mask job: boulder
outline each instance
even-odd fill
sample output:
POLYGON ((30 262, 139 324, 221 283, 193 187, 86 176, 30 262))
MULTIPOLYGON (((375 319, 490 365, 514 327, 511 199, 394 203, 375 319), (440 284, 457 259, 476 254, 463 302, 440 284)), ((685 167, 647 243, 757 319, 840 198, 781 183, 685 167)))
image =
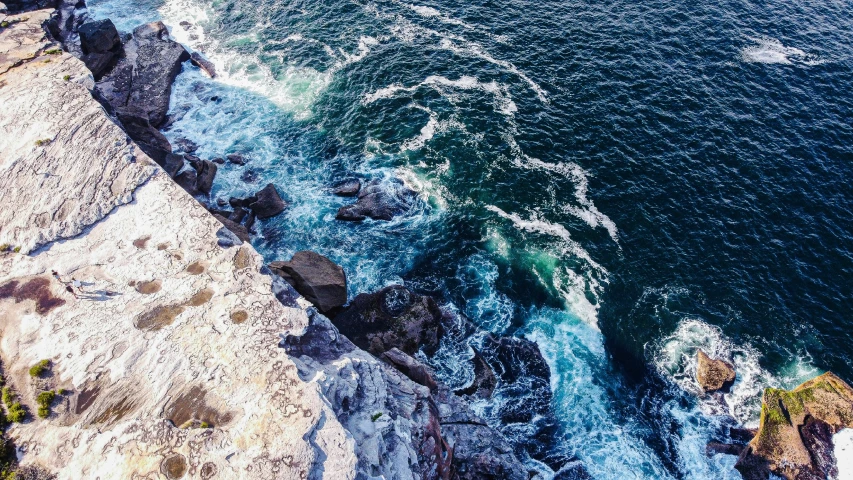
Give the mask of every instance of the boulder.
POLYGON ((199 146, 194 142, 188 139, 184 138, 180 138, 175 141, 175 149, 178 151, 189 154, 193 154, 198 150, 199 146))
POLYGON ((127 135, 137 142, 141 150, 158 163, 162 165, 165 163, 167 155, 172 154, 172 148, 169 142, 163 134, 151 125, 148 116, 143 112, 137 112, 127 109, 116 112, 119 119, 127 135))
POLYGON ((111 20, 107 19, 85 23, 79 27, 78 32, 80 39, 80 43, 84 54, 110 52, 121 46, 121 40, 118 32, 115 26, 111 20))
POLYGON ((368 218, 388 221, 410 209, 416 198, 416 193, 407 187, 398 179, 391 179, 390 181, 374 180, 365 185, 358 194, 358 200, 353 204, 344 206, 339 209, 336 216, 337 220, 352 221, 362 221, 368 218))
POLYGON ((338 196, 345 197, 353 197, 357 196, 361 188, 361 180, 357 178, 348 178, 335 183, 332 187, 332 193, 338 196))
POLYGON ((180 155, 170 153, 165 156, 165 158, 163 161, 158 163, 166 172, 170 177, 175 177, 179 171, 183 168, 184 164, 184 157, 180 155))
POLYGON ((837 477, 838 471, 833 452, 832 435, 845 428, 853 428, 853 388, 831 372, 827 372, 789 391, 771 388, 765 389, 763 396, 759 430, 739 457, 735 467, 746 480, 766 480, 771 473, 790 480, 820 480, 837 477))
POLYGON ((197 173, 197 181, 196 186, 197 190, 208 195, 210 193, 218 168, 216 164, 207 160, 192 160, 190 163, 197 173))
POLYGON ((101 53, 93 52, 82 56, 81 59, 86 66, 92 73, 93 77, 97 80, 101 78, 112 66, 118 57, 116 53, 110 52, 105 52, 101 53))
POLYGON ((399 285, 384 288, 375 293, 358 295, 346 310, 336 316, 332 321, 340 330, 358 346, 378 356, 395 347, 408 355, 413 355, 421 348, 428 354, 434 353, 444 332, 443 322, 444 314, 432 297, 418 295, 399 285))
POLYGON ((288 282, 304 297, 322 312, 327 312, 346 303, 347 299, 347 285, 346 276, 343 268, 333 262, 323 255, 310 251, 301 251, 296 253, 289 262, 271 262, 269 268, 288 282))
POLYGON ((727 390, 733 383, 736 377, 734 366, 728 362, 717 359, 712 359, 700 349, 697 354, 698 365, 697 368, 697 381, 705 392, 712 392, 720 390, 727 390))
POLYGON ((247 206, 256 214, 257 218, 269 218, 277 215, 284 211, 287 205, 281 198, 273 184, 269 184, 255 194, 256 200, 247 206))
POLYGON ((191 57, 183 46, 171 39, 165 25, 159 21, 139 26, 133 32, 132 38, 125 43, 124 48, 125 54, 114 67, 98 84, 98 89, 107 102, 118 112, 131 111, 136 115, 144 115, 155 129, 165 124, 173 81, 180 71, 182 63, 191 57))
POLYGON ((244 165, 249 162, 248 161, 247 159, 244 155, 240 154, 228 154, 227 156, 226 154, 226 159, 231 163, 233 163, 239 165, 244 165))
POLYGON ((193 52, 190 57, 192 64, 200 68, 204 72, 211 78, 215 78, 217 77, 215 66, 212 62, 205 58, 198 52, 193 52))
POLYGON ((174 177, 175 182, 191 195, 195 196, 200 194, 197 188, 197 175, 195 170, 188 169, 181 172, 174 177))

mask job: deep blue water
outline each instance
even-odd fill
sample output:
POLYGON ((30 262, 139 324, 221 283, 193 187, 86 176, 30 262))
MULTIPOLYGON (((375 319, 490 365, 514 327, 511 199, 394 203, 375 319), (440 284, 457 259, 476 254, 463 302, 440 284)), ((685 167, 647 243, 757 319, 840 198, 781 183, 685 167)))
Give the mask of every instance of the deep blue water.
MULTIPOLYGON (((177 82, 171 109, 180 118, 166 135, 198 142, 202 158, 243 151, 252 157, 249 167, 224 166, 217 179, 212 198, 251 192, 272 180, 293 204, 285 215, 262 224, 256 246, 271 261, 307 248, 325 254, 345 267, 353 295, 400 282, 436 296, 489 331, 526 337, 538 343, 552 368, 553 405, 561 428, 549 449, 580 457, 594 478, 739 478, 730 456, 705 457, 705 442, 723 438, 729 415, 750 426, 756 423, 761 390, 769 385, 790 387, 828 369, 853 382, 853 106, 853 1, 776 2, 578 1, 397 1, 89 0, 92 15, 111 18, 125 31, 143 21, 163 19, 178 39, 212 58, 222 75, 213 81, 188 66, 177 82), (390 222, 340 223, 333 213, 347 201, 328 194, 328 184, 352 173, 368 178, 399 177, 420 193, 420 201, 408 215, 390 222), (734 361, 740 378, 724 399, 699 397, 692 377, 697 347, 734 361), (247 167, 257 175, 254 185, 240 179, 247 167)), ((457 359, 468 354, 467 339, 448 339, 437 357, 428 359, 450 385, 463 385, 471 375, 457 359)), ((477 410, 525 448, 530 426, 498 424, 502 403, 525 401, 518 391, 507 388, 477 410)), ((545 479, 554 473, 531 458, 545 479)))

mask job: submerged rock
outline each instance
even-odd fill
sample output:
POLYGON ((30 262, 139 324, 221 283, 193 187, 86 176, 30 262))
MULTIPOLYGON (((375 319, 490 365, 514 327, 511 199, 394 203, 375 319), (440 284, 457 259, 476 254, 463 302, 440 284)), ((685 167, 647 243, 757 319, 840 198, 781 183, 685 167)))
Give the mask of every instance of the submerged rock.
POLYGON ((358 346, 378 356, 395 347, 409 355, 414 355, 421 347, 425 352, 432 353, 438 348, 438 343, 444 332, 442 324, 444 314, 432 298, 415 294, 402 286, 397 285, 387 287, 375 293, 358 295, 346 310, 332 320, 339 330, 358 346))
POLYGON ((396 348, 393 348, 383 353, 382 358, 399 371, 418 384, 428 387, 432 391, 437 390, 438 384, 434 378, 432 371, 425 365, 419 361, 396 348))
POLYGON ((295 254, 289 262, 278 261, 269 263, 269 268, 288 282, 303 296, 323 313, 327 312, 346 303, 347 297, 347 285, 346 276, 343 268, 333 262, 323 255, 310 251, 300 251, 295 254))
POLYGON ((853 389, 837 376, 829 372, 804 383, 790 391, 769 388, 764 390, 759 431, 740 456, 735 467, 746 480, 766 480, 771 472, 790 480, 820 480, 837 477, 838 472, 833 452, 832 435, 845 428, 853 428, 853 389))
POLYGON ((358 194, 358 200, 353 204, 344 206, 339 209, 336 216, 337 220, 352 221, 362 221, 368 218, 388 221, 410 209, 416 197, 416 193, 405 186, 401 180, 396 179, 386 182, 377 179, 370 182, 362 188, 358 194))
POLYGON ((733 383, 736 377, 736 373, 732 364, 723 360, 716 359, 712 359, 700 349, 697 354, 698 365, 697 368, 697 381, 705 392, 712 392, 720 390, 727 390, 733 383))

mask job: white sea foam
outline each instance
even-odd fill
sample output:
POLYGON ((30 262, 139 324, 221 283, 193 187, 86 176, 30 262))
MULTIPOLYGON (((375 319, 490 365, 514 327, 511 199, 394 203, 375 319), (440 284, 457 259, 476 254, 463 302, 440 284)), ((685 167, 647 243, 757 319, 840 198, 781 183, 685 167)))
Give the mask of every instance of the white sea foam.
POLYGON ((455 90, 475 90, 485 92, 492 95, 494 99, 496 111, 504 115, 511 116, 517 111, 517 107, 505 86, 494 81, 488 82, 480 82, 477 78, 470 76, 462 76, 455 80, 440 76, 434 75, 415 85, 408 87, 399 84, 395 84, 381 88, 372 93, 366 94, 362 100, 362 104, 370 104, 382 99, 394 98, 403 95, 410 95, 423 87, 430 87, 442 94, 446 95, 455 90))
POLYGON ((834 455, 837 461, 838 475, 835 480, 853 480, 853 429, 848 428, 840 431, 833 436, 834 451, 834 455))
POLYGON ((727 338, 718 327, 708 324, 697 318, 685 318, 671 335, 662 339, 652 352, 655 365, 663 377, 669 379, 683 390, 699 397, 702 410, 708 414, 728 414, 743 424, 756 427, 763 389, 769 387, 791 388, 819 373, 805 359, 798 359, 778 377, 762 368, 759 362, 760 354, 750 345, 737 345, 727 338), (700 348, 711 357, 727 360, 734 365, 737 375, 735 382, 728 393, 723 393, 723 403, 711 396, 704 396, 696 379, 697 353, 700 348))
POLYGON ((743 60, 748 63, 779 64, 783 64, 790 65, 796 63, 808 65, 817 65, 823 63, 823 60, 814 55, 809 54, 798 48, 785 46, 777 39, 766 37, 752 38, 753 45, 743 48, 741 52, 743 60))

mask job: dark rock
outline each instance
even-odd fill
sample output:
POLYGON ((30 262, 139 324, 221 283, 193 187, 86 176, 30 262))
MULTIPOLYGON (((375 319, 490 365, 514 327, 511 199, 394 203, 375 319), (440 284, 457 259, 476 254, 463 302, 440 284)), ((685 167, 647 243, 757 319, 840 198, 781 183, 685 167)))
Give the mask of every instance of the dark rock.
POLYGON ((359 347, 378 356, 394 347, 412 356, 421 348, 428 354, 434 353, 444 332, 442 323, 444 314, 432 298, 415 294, 402 286, 390 286, 371 294, 360 294, 353 300, 348 308, 333 319, 334 324, 359 347))
POLYGON ((196 196, 200 193, 197 188, 197 175, 195 170, 189 169, 181 172, 174 177, 174 179, 178 185, 179 185, 192 196, 196 196))
POLYGON ((206 73, 210 78, 216 78, 216 71, 215 66, 212 62, 205 58, 198 52, 193 52, 190 57, 192 64, 196 66, 206 73))
POLYGON ((60 0, 4 0, 7 12, 12 14, 48 8, 57 8, 59 4, 60 0))
POLYGON ((247 230, 241 225, 231 221, 229 219, 217 214, 212 215, 243 242, 249 242, 250 238, 247 230))
POLYGON ((550 405, 552 394, 550 383, 550 369, 536 344, 525 339, 516 337, 498 337, 488 334, 483 337, 479 352, 492 369, 500 384, 511 386, 527 394, 524 401, 506 405, 500 412, 503 423, 529 423, 536 417, 544 417, 550 415, 550 405))
POLYGON ((747 443, 753 439, 757 433, 757 429, 737 428, 734 427, 729 429, 729 437, 733 440, 739 442, 747 443))
POLYGON ((722 454, 739 456, 747 446, 741 445, 737 445, 711 441, 706 446, 706 455, 710 457, 717 454, 722 454))
POLYGON ((325 317, 309 309, 309 325, 301 336, 288 335, 282 340, 281 345, 290 356, 297 358, 307 356, 321 362, 328 362, 333 361, 354 350, 355 346, 348 338, 338 332, 325 317))
POLYGON ((219 102, 221 99, 221 97, 215 95, 210 97, 210 101, 215 102, 219 102))
POLYGON ((255 196, 257 200, 247 206, 255 213, 257 217, 263 219, 273 217, 283 212, 287 205, 281 198, 273 184, 269 184, 261 190, 257 192, 255 196))
POLYGON ((197 171, 197 183, 196 187, 201 193, 209 194, 211 190, 217 171, 217 165, 210 161, 204 160, 199 160, 197 161, 191 161, 191 166, 197 171))
POLYGON ((163 162, 158 162, 170 177, 175 177, 179 171, 183 168, 184 164, 184 160, 183 156, 171 153, 167 154, 163 162))
POLYGON ((332 187, 332 193, 338 196, 347 197, 352 197, 357 196, 361 188, 361 180, 357 178, 348 178, 336 183, 332 187))
POLYGON ((255 233, 253 227, 256 221, 256 216, 254 212, 250 212, 245 222, 245 226, 251 233, 255 233))
POLYGON ((327 312, 346 303, 347 299, 347 287, 346 276, 343 268, 333 262, 326 257, 311 251, 301 251, 296 253, 289 262, 271 262, 269 268, 291 284, 302 295, 322 312, 327 312))
POLYGON ((223 198, 218 198, 216 201, 217 205, 221 207, 228 205, 228 201, 223 198))
POLYGON ((241 223, 247 215, 248 211, 244 208, 238 207, 227 217, 232 221, 236 223, 241 223))
POLYGON ((733 365, 725 361, 716 359, 712 359, 700 349, 697 354, 698 363, 697 370, 697 380, 705 392, 711 392, 728 389, 733 383, 736 377, 735 371, 733 365))
POLYGON ((184 153, 191 154, 197 151, 199 147, 197 144, 188 139, 184 138, 180 138, 175 141, 174 146, 176 150, 184 153))
POLYGON ((78 30, 81 46, 84 54, 112 52, 116 47, 121 45, 121 40, 118 32, 115 26, 111 20, 105 19, 86 23, 80 26, 78 30))
POLYGON ((147 116, 143 113, 139 113, 128 110, 117 111, 118 117, 126 132, 139 146, 146 154, 161 165, 165 163, 167 155, 172 153, 172 148, 169 142, 163 134, 151 125, 147 116))
POLYGON ((338 211, 336 216, 337 220, 352 221, 361 221, 367 218, 371 218, 375 220, 391 220, 394 216, 404 213, 410 209, 416 198, 416 193, 408 188, 398 178, 385 182, 374 180, 370 182, 360 190, 356 203, 341 207, 338 211))
POLYGON ((250 183, 255 183, 258 179, 258 175, 257 171, 250 169, 246 169, 248 170, 243 171, 240 178, 243 182, 250 183))
POLYGON ((97 80, 101 79, 103 75, 111 69, 118 58, 118 54, 109 51, 101 53, 96 52, 85 54, 81 59, 89 70, 92 72, 93 77, 97 80))
POLYGON ((222 158, 215 158, 211 160, 211 161, 217 164, 221 165, 225 163, 225 160, 222 158))
POLYGON ((455 392, 460 395, 472 395, 480 398, 487 399, 491 397, 497 384, 497 380, 494 371, 480 354, 475 350, 472 362, 474 366, 474 373, 475 377, 470 386, 455 392))
POLYGON ((226 154, 226 159, 231 163, 233 163, 239 165, 245 165, 248 161, 245 156, 244 156, 240 154, 228 154, 227 156, 226 154))
POLYGON ((168 30, 162 22, 153 22, 135 28, 131 39, 124 44, 125 54, 114 67, 98 84, 99 92, 117 112, 131 111, 135 115, 144 115, 152 126, 158 129, 165 121, 168 109, 173 81, 181 69, 181 64, 189 58, 189 54, 183 46, 169 38, 168 30))
POLYGON ((252 196, 244 199, 236 197, 230 197, 228 201, 229 205, 233 208, 244 207, 248 208, 249 205, 257 201, 257 197, 252 196))
POLYGON ((435 391, 439 387, 431 371, 428 367, 419 361, 396 348, 394 348, 383 353, 382 358, 396 369, 418 384, 428 387, 431 391, 435 391))

